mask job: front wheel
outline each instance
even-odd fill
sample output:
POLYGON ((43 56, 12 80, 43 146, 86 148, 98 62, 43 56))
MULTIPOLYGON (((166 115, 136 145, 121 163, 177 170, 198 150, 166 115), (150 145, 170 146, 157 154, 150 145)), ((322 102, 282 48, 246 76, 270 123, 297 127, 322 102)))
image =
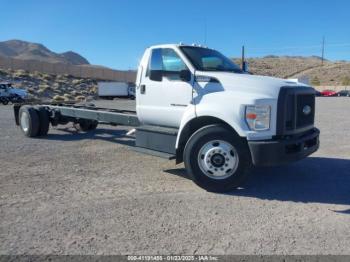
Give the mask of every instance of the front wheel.
POLYGON ((3 101, 1 101, 3 105, 7 105, 9 102, 9 100, 5 97, 1 99, 3 101))
POLYGON ((251 159, 249 150, 246 142, 236 134, 226 128, 222 125, 209 125, 200 129, 193 134, 185 146, 184 155, 184 160, 186 169, 194 182, 201 187, 209 191, 216 192, 225 192, 230 191, 240 186, 246 177, 251 166, 251 159))
POLYGON ((24 100, 21 96, 17 95, 15 95, 11 98, 11 102, 14 103, 23 103, 24 101, 24 100))

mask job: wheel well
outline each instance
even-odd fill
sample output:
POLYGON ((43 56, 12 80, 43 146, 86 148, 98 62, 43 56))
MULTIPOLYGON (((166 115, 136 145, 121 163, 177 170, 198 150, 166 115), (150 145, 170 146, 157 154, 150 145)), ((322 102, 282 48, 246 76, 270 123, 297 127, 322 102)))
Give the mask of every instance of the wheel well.
POLYGON ((183 129, 180 136, 178 146, 176 152, 176 162, 177 164, 183 162, 183 152, 186 144, 188 140, 191 136, 194 133, 199 129, 205 126, 211 125, 214 124, 220 124, 224 126, 229 130, 237 134, 238 135, 236 131, 228 124, 222 120, 218 118, 209 116, 202 116, 193 119, 186 124, 183 129))

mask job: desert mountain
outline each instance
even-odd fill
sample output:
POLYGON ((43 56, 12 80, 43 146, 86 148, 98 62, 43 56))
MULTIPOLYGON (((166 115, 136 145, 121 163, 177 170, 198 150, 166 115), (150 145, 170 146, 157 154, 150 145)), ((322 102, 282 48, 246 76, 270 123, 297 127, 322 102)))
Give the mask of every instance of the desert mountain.
POLYGON ((87 59, 76 53, 71 51, 66 52, 62 53, 56 53, 50 50, 41 44, 28 42, 20 40, 10 40, 8 41, 0 42, 0 56, 2 56, 20 59, 29 60, 36 60, 54 63, 65 63, 75 65, 88 65, 89 63, 87 59))

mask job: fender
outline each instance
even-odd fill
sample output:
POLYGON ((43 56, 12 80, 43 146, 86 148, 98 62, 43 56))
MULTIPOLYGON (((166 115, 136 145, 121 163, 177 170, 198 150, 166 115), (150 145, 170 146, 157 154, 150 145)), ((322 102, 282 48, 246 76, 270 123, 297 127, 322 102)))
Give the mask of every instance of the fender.
POLYGON ((217 121, 225 123, 233 129, 240 136, 248 139, 266 139, 271 138, 275 131, 274 121, 272 121, 271 129, 269 131, 261 132, 250 131, 244 119, 245 111, 245 105, 258 104, 258 103, 271 104, 272 106, 271 118, 274 119, 273 115, 276 114, 275 108, 276 100, 270 98, 258 97, 254 94, 248 95, 242 92, 226 91, 221 91, 219 92, 208 93, 202 96, 194 97, 193 104, 189 105, 185 112, 181 121, 176 141, 176 150, 179 146, 180 141, 186 126, 197 118, 205 117, 209 117, 213 119, 217 119, 217 121))

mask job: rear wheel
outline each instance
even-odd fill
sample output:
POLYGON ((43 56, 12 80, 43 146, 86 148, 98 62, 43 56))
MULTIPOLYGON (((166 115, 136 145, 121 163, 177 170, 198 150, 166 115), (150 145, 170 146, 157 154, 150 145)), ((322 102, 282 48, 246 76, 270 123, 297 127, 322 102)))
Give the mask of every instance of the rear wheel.
POLYGON ((34 137, 38 135, 40 123, 39 125, 39 117, 37 112, 33 107, 27 106, 22 106, 19 111, 19 115, 20 125, 22 131, 26 136, 30 137, 34 137))
POLYGON ((38 135, 41 136, 46 136, 49 130, 50 120, 48 111, 43 107, 38 106, 38 107, 35 108, 38 114, 39 118, 39 126, 38 135))
POLYGON ((240 186, 247 174, 251 165, 251 160, 248 147, 244 140, 221 125, 210 125, 200 129, 193 134, 185 146, 184 155, 184 160, 186 169, 194 182, 201 187, 209 191, 218 192, 224 192, 232 190, 240 186))

